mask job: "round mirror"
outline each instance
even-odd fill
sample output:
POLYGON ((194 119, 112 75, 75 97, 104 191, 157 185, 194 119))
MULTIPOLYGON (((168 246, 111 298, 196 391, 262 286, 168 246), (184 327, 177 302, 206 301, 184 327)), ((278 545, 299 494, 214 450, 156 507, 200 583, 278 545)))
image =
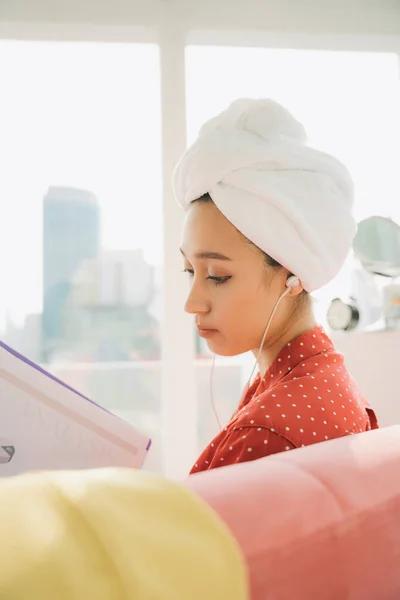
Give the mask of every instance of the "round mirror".
POLYGON ((366 270, 372 273, 389 277, 396 277, 400 276, 400 226, 390 219, 382 217, 376 216, 364 220, 359 223, 357 233, 353 243, 353 249, 356 256, 366 270))

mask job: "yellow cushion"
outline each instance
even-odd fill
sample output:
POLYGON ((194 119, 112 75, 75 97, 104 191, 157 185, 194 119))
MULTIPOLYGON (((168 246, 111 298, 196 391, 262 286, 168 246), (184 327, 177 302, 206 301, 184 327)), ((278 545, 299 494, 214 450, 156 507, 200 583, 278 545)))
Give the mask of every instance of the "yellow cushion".
POLYGON ((245 600, 248 596, 247 576, 238 546, 226 527, 206 504, 179 485, 155 476, 136 471, 107 469, 108 470, 29 474, 0 481, 0 598, 10 600, 132 600, 226 600, 245 600))

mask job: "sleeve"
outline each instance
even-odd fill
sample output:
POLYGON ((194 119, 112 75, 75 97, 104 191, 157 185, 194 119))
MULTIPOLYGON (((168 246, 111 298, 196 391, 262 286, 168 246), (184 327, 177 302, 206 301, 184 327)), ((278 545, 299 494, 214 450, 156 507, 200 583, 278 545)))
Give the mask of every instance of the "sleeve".
POLYGON ((267 428, 264 428, 248 426, 235 429, 225 438, 218 448, 210 464, 209 468, 216 468, 233 464, 256 460, 263 457, 293 449, 296 447, 285 438, 267 428))

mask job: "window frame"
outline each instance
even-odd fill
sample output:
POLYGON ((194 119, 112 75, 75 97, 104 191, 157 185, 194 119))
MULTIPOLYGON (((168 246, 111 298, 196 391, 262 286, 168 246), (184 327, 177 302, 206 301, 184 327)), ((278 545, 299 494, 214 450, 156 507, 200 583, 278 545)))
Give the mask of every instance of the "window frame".
POLYGON ((174 201, 171 185, 171 176, 173 168, 186 146, 186 102, 185 53, 187 45, 199 45, 344 51, 391 52, 398 54, 400 75, 400 37, 392 35, 304 34, 296 33, 275 34, 270 32, 250 31, 204 30, 172 25, 167 21, 154 27, 99 26, 82 23, 66 24, 55 24, 35 22, 0 22, 0 39, 27 41, 71 41, 134 43, 151 43, 159 45, 161 90, 160 107, 162 118, 162 165, 163 252, 163 319, 161 325, 162 365, 162 418, 164 471, 167 476, 177 479, 184 478, 198 451, 197 414, 197 399, 195 383, 195 365, 194 336, 192 320, 183 314, 182 305, 186 290, 186 284, 180 273, 182 267, 178 247, 183 215, 174 201))

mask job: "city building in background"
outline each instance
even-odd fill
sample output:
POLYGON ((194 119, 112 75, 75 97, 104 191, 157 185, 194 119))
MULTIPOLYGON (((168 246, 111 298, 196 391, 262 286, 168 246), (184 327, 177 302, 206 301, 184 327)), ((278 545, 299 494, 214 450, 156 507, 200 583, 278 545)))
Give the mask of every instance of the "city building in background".
POLYGON ((85 363, 154 360, 160 360, 161 277, 156 268, 145 260, 143 249, 127 250, 107 250, 102 247, 100 227, 101 211, 97 198, 92 192, 72 187, 50 187, 43 200, 43 312, 38 314, 28 314, 21 326, 15 325, 12 319, 7 317, 3 340, 37 362, 50 363, 81 362, 85 363))
POLYGON ((156 297, 156 288, 154 278, 154 267, 145 261, 142 250, 104 250, 101 246, 100 223, 100 209, 95 195, 88 191, 67 187, 50 187, 45 197, 43 207, 43 304, 41 350, 42 362, 68 361, 91 362, 138 360, 153 360, 160 357, 159 322, 151 313, 151 306, 156 297))
POLYGON ((64 346, 74 358, 83 361, 100 361, 152 360, 160 358, 159 322, 151 313, 150 308, 156 293, 154 278, 154 268, 144 260, 143 251, 138 249, 122 251, 102 251, 98 258, 84 261, 76 272, 71 282, 69 295, 64 346))
POLYGON ((62 347, 65 338, 66 328, 65 316, 73 278, 85 260, 96 259, 100 249, 100 212, 96 197, 89 191, 66 187, 50 187, 44 199, 43 206, 43 304, 42 327, 42 357, 45 362, 62 347))

